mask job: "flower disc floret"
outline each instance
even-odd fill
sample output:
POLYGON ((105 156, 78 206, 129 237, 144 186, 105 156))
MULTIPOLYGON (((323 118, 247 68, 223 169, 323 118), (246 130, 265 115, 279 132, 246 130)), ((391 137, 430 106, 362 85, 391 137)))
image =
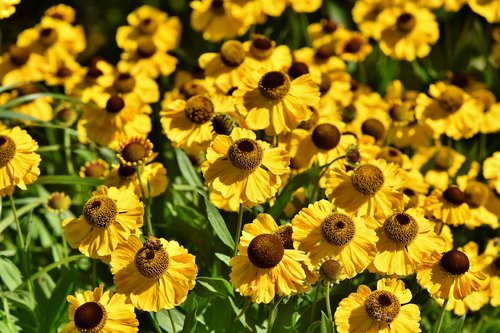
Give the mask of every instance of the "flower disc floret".
POLYGON ((398 299, 393 293, 383 290, 376 290, 369 295, 365 301, 365 307, 366 311, 371 318, 376 321, 380 322, 391 323, 396 317, 400 313, 401 305, 398 299))
POLYGON ((14 158, 16 151, 16 146, 14 140, 8 136, 4 135, 0 135, 0 168, 4 167, 5 166, 14 158))
POLYGON ((441 93, 438 99, 439 105, 446 111, 450 113, 456 112, 462 105, 464 101, 463 96, 463 92, 460 88, 453 86, 447 86, 445 90, 441 93))
POLYGON ((120 73, 116 79, 114 84, 117 90, 122 93, 128 93, 134 90, 136 83, 135 79, 131 74, 127 73, 120 73))
POLYGON ((83 215, 88 223, 94 227, 100 228, 104 228, 111 224, 115 219, 118 213, 116 204, 114 200, 105 195, 99 195, 92 198, 88 200, 83 209, 83 215))
POLYGON ((221 47, 220 52, 221 60, 226 66, 231 67, 237 67, 242 64, 245 58, 245 51, 242 45, 239 41, 231 40, 224 43, 221 47))
POLYGON ((403 13, 397 18, 396 23, 397 28, 400 32, 404 33, 408 33, 412 31, 416 25, 416 20, 415 16, 410 13, 403 13))
POLYGON ((314 128, 312 135, 312 141, 317 148, 325 150, 330 150, 336 147, 340 141, 341 134, 337 127, 333 125, 328 123, 324 123, 319 125, 314 128))
POLYGON ((198 95, 192 97, 187 100, 184 112, 185 112, 187 118, 191 121, 196 124, 204 124, 210 120, 214 112, 214 106, 212 102, 208 97, 198 95))
POLYGON ((457 187, 453 186, 448 188, 443 192, 443 198, 448 202, 454 205, 458 206, 464 203, 465 201, 465 196, 464 192, 457 187))
POLYGON ((385 128, 381 121, 371 118, 366 120, 362 123, 361 130, 363 134, 369 135, 373 137, 377 140, 378 140, 382 139, 385 133, 385 128))
POLYGON ((151 238, 145 242, 143 246, 137 253, 135 257, 135 264, 140 274, 146 277, 151 278, 157 278, 161 277, 168 267, 169 263, 169 259, 168 255, 165 251, 159 239, 151 238))
POLYGON ((286 96, 290 89, 290 79, 286 73, 279 71, 272 71, 265 74, 259 79, 258 88, 262 96, 270 100, 275 101, 280 101, 286 96))
POLYGON ((373 165, 369 164, 361 165, 354 170, 351 177, 352 184, 357 191, 365 195, 373 195, 383 186, 384 182, 384 176, 381 170, 377 167, 373 165))
POLYGON ((346 215, 338 213, 333 213, 324 218, 321 227, 321 231, 324 239, 330 244, 336 246, 342 246, 347 244, 353 239, 355 232, 355 227, 354 223, 351 218, 346 215))
POLYGON ((125 107, 125 103, 123 99, 121 97, 117 96, 111 96, 108 100, 106 104, 106 110, 109 112, 114 114, 119 112, 125 107))
POLYGON ((384 231, 388 238, 394 242, 400 244, 404 245, 408 245, 414 240, 417 235, 418 231, 418 225, 416 221, 413 217, 406 213, 400 212, 401 213, 396 213, 387 218, 383 225, 384 231))
POLYGON ((287 224, 281 226, 272 233, 277 236, 282 242, 285 250, 286 249, 294 249, 293 245, 293 241, 292 237, 293 229, 291 224, 287 224))
POLYGON ((444 254, 440 260, 440 264, 443 269, 450 274, 455 275, 460 275, 465 273, 469 270, 470 262, 466 254, 458 250, 450 250, 444 254))
POLYGON ((279 264, 284 255, 284 249, 285 249, 281 240, 279 237, 273 234, 262 234, 255 237, 250 243, 248 247, 248 258, 252 264, 259 268, 266 269, 272 268, 279 264))
POLYGON ((137 47, 137 53, 139 57, 144 58, 149 58, 154 55, 157 49, 155 44, 153 40, 149 37, 147 38, 143 38, 139 39, 137 47))
POLYGON ((78 307, 75 312, 74 317, 75 326, 77 327, 80 332, 89 333, 97 333, 103 328, 106 323, 107 319, 107 314, 105 308, 100 304, 96 302, 86 302, 78 307))
POLYGON ((235 141, 231 145, 228 150, 228 157, 232 165, 237 168, 242 170, 249 171, 253 171, 261 165, 263 157, 263 151, 261 147, 257 141, 252 139, 247 138, 243 138, 235 141))

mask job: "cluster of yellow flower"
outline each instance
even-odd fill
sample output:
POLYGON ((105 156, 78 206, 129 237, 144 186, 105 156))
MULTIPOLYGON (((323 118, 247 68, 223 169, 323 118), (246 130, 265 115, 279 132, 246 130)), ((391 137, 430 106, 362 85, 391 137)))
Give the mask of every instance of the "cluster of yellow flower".
MULTIPOLYGON (((500 132, 500 104, 484 83, 456 74, 431 84, 427 92, 406 89, 398 79, 389 83, 384 95, 353 79, 347 70, 349 62, 361 62, 373 51, 369 39, 377 41, 382 53, 395 59, 411 61, 427 56, 440 35, 433 9, 443 6, 448 11, 457 11, 465 3, 490 22, 500 22, 500 6, 497 1, 457 0, 401 1, 357 0, 352 13, 360 31, 352 31, 329 19, 308 25, 307 32, 311 45, 294 51, 262 34, 252 34, 246 42, 232 39, 245 34, 252 25, 265 22, 267 16, 280 16, 288 4, 297 12, 315 12, 323 1, 266 0, 244 1, 201 0, 192 2, 191 26, 209 41, 222 41, 218 52, 203 53, 198 58, 199 71, 176 71, 173 89, 164 93, 159 118, 164 133, 174 147, 185 151, 200 168, 215 207, 242 216, 248 208, 276 204, 281 190, 301 173, 318 168, 317 187, 297 189, 283 213, 291 222, 279 225, 270 214, 262 213, 245 225, 232 260, 230 278, 239 293, 257 303, 270 303, 275 297, 308 292, 319 281, 329 286, 367 271, 382 276, 373 292, 364 284, 340 302, 334 317, 339 332, 420 331, 418 306, 410 303, 412 293, 397 276, 416 276, 416 282, 441 304, 461 315, 470 310, 476 311, 485 305, 499 306, 499 239, 488 239, 483 253, 473 241, 458 249, 452 235, 458 226, 498 228, 500 212, 500 151, 480 163, 473 160, 467 174, 459 173, 467 158, 451 146, 451 142, 500 132)), ((154 237, 149 229, 147 241, 141 241, 147 199, 164 193, 168 184, 166 167, 154 161, 153 144, 147 139, 153 127, 150 105, 161 101, 157 78, 173 74, 178 60, 167 52, 177 49, 181 39, 181 21, 151 6, 142 6, 127 16, 128 25, 119 28, 115 39, 123 54, 116 65, 97 57, 85 68, 74 59, 86 46, 83 28, 74 24, 75 12, 71 7, 60 5, 48 9, 38 25, 19 34, 17 42, 0 58, 0 83, 11 88, 0 92, 0 104, 38 93, 44 88, 61 87, 66 95, 83 102, 77 105, 44 95, 12 105, 12 110, 26 115, 23 126, 35 121, 52 121, 76 127, 80 144, 92 143, 115 150, 119 163, 110 165, 102 159, 87 162, 80 170, 80 176, 101 179, 105 182, 92 193, 79 217, 62 220, 63 235, 72 248, 110 265, 117 294, 99 288, 70 296, 70 321, 62 332, 138 331, 133 308, 155 312, 180 305, 194 286, 198 270, 194 256, 177 242, 154 237)), ((8 128, 0 122, 0 195, 12 195, 15 186, 25 189, 40 175, 38 145, 21 127, 8 128)), ((71 200, 58 191, 49 198, 49 209, 66 210, 71 200)), ((0 6, 0 18, 10 14, 0 6)), ((0 0, 1 6, 17 2, 0 0)))

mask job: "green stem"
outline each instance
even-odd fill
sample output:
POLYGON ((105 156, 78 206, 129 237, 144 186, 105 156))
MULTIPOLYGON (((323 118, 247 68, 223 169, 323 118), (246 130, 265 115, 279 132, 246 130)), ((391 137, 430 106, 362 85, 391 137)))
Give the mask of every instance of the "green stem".
POLYGON ((87 257, 83 255, 74 255, 50 264, 46 266, 42 269, 33 274, 29 279, 30 280, 35 280, 42 275, 60 266, 61 265, 66 264, 70 262, 79 260, 87 257))
POLYGON ((442 306, 440 313, 437 329, 436 328, 436 333, 438 333, 440 332, 443 320, 445 311, 445 309, 448 303, 448 299, 445 299, 445 300, 442 306))
POLYGON ((71 147, 71 139, 69 133, 66 131, 64 131, 64 143, 65 153, 66 163, 68 171, 68 174, 75 174, 74 169, 73 162, 72 164, 71 147))
MULTIPOLYGON (((155 316, 152 312, 148 312, 151 322, 153 325, 155 332, 160 333, 162 333, 162 331, 159 325, 156 317, 155 316)), ((172 320, 172 317, 170 317, 172 322, 172 326, 174 329, 174 333, 175 331, 174 324, 172 320)), ((168 310, 169 316, 170 314, 170 310, 168 310)))
POLYGON ((243 216, 243 206, 240 202, 239 208, 237 225, 234 242, 235 243, 233 251, 233 256, 236 256, 237 252, 237 249, 239 241, 239 237, 241 232, 243 216))
POLYGON ((319 292, 319 286, 317 283, 316 287, 316 291, 314 301, 312 307, 311 313, 311 317, 310 322, 312 323, 314 318, 315 310, 317 304, 319 292))
POLYGON ((98 261, 94 260, 92 262, 92 284, 93 286, 97 286, 97 262, 98 261))
POLYGON ((329 282, 325 282, 325 293, 327 312, 328 317, 333 323, 333 319, 332 312, 330 302, 330 284, 329 282))
POLYGON ((151 221, 151 215, 149 201, 149 192, 147 197, 145 193, 142 182, 139 167, 140 169, 140 166, 136 166, 136 174, 138 179, 142 200, 145 206, 144 208, 145 214, 144 221, 145 219, 145 227, 148 235, 153 236, 154 232, 151 221))
MULTIPOLYGON (((67 259, 69 256, 69 250, 68 245, 66 240, 63 235, 62 237, 63 255, 63 259, 67 259)), ((58 213, 59 220, 63 220, 62 214, 60 213, 58 213)), ((66 261, 65 266, 68 267, 68 263, 66 261)))
POLYGON ((171 324, 173 332, 174 333, 178 332, 176 330, 176 328, 171 312, 170 308, 169 310, 167 310, 171 324))
POLYGON ((322 170, 320 173, 317 181, 314 185, 314 187, 312 193, 312 202, 314 202, 316 201, 318 196, 319 196, 319 182, 320 180, 324 175, 332 164, 341 159, 343 159, 347 156, 343 155, 336 158, 332 161, 322 166, 321 165, 322 170))

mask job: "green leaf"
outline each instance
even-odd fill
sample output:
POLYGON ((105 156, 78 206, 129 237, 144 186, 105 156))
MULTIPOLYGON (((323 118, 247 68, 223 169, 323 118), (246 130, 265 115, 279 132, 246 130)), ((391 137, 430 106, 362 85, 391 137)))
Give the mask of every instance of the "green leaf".
POLYGON ((188 157, 183 151, 179 149, 174 149, 176 158, 180 171, 182 175, 189 185, 199 188, 203 188, 204 186, 198 174, 195 170, 191 162, 188 157))
POLYGON ((307 330, 306 333, 313 333, 317 332, 320 327, 321 329, 321 323, 318 321, 316 321, 309 325, 307 330))
POLYGON ((194 309, 185 317, 182 332, 185 333, 195 333, 196 331, 196 327, 197 321, 196 316, 197 318, 197 303, 195 299, 194 302, 194 309))
POLYGON ((452 321, 452 323, 448 326, 442 329, 441 328, 441 333, 460 333, 465 320, 465 315, 462 316, 452 321))
POLYGON ((280 304, 278 309, 277 316, 273 324, 272 331, 274 333, 279 333, 283 331, 283 330, 287 331, 287 328, 292 328, 293 322, 294 298, 292 297, 284 304, 280 304))
MULTIPOLYGON (((18 208, 16 212, 18 217, 19 218, 25 214, 32 211, 41 204, 45 202, 47 200, 44 198, 35 198, 37 199, 31 202, 31 203, 24 206, 20 208, 18 208)), ((13 213, 9 212, 4 219, 0 221, 0 234, 10 225, 14 222, 14 218, 13 213)))
POLYGON ((174 331, 169 315, 169 311, 174 323, 177 331, 181 326, 182 328, 185 318, 184 314, 183 314, 175 308, 173 309, 163 309, 156 313, 156 318, 160 327, 167 332, 172 332, 174 331))
POLYGON ((62 94, 52 93, 41 92, 39 93, 35 93, 21 96, 13 99, 4 104, 0 108, 0 110, 8 110, 13 107, 17 105, 32 101, 42 97, 51 97, 55 99, 66 100, 76 103, 85 104, 80 99, 62 94))
POLYGON ((22 283, 22 276, 20 271, 17 267, 13 262, 6 258, 0 258, 0 273, 1 271, 0 278, 10 291, 14 290, 18 286, 22 283))
POLYGON ((47 175, 38 177, 36 184, 54 184, 61 185, 65 184, 70 185, 74 185, 78 184, 87 185, 97 186, 103 183, 103 179, 98 179, 87 177, 83 178, 78 176, 64 175, 47 175))
POLYGON ((333 323, 323 311, 322 312, 321 319, 321 323, 320 332, 323 333, 334 333, 335 331, 334 325, 333 323))
POLYGON ((214 296, 223 297, 233 297, 233 288, 231 284, 226 280, 222 278, 198 277, 196 283, 194 291, 196 294, 202 297, 210 297, 214 296))
POLYGON ((229 256, 221 253, 215 253, 215 256, 225 264, 228 266, 229 266, 229 262, 230 258, 229 256))
POLYGON ((204 196, 204 200, 206 208, 206 211, 209 222, 217 235, 225 245, 232 249, 234 248, 234 242, 224 220, 221 215, 217 208, 212 204, 206 196, 204 196))

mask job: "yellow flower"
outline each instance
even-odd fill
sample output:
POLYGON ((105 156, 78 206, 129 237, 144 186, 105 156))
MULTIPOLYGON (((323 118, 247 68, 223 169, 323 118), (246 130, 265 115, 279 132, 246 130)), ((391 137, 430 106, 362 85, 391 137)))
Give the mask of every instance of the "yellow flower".
POLYGON ((176 17, 168 17, 168 15, 154 7, 148 5, 144 5, 131 12, 127 17, 128 26, 122 26, 117 29, 116 36, 117 45, 122 49, 128 50, 135 49, 139 40, 143 36, 150 36, 158 49, 162 51, 168 51, 176 48, 180 42, 181 28, 182 28, 180 20, 176 17))
POLYGON ((73 58, 68 56, 63 58, 51 58, 45 73, 44 78, 45 83, 49 86, 55 86, 62 85, 66 94, 70 94, 74 89, 77 84, 80 83, 82 78, 85 74, 85 69, 78 64, 73 58))
POLYGON ((300 62, 305 64, 308 68, 312 78, 316 83, 321 84, 323 80, 328 80, 330 75, 337 72, 345 72, 346 68, 346 65, 342 59, 334 55, 334 52, 331 46, 322 46, 314 50, 313 48, 306 47, 293 51, 293 56, 294 62, 300 62))
POLYGON ((71 202, 71 198, 63 192, 54 192, 52 193, 51 193, 45 205, 49 211, 57 213, 61 213, 65 211, 70 208, 71 202))
POLYGON ((471 96, 479 101, 483 106, 483 121, 480 127, 479 131, 486 134, 495 133, 500 131, 500 103, 496 101, 496 96, 490 91, 483 88, 480 88, 471 92, 471 96))
POLYGON ((303 75, 291 81, 289 76, 283 72, 279 71, 271 71, 269 72, 252 72, 243 78, 238 88, 233 94, 237 110, 246 116, 245 120, 247 125, 253 130, 266 129, 266 133, 272 135, 276 135, 284 132, 288 132, 297 127, 302 121, 307 120, 311 117, 311 112, 310 107, 314 107, 318 104, 320 95, 318 87, 311 79, 309 75, 303 75))
POLYGON ((314 12, 320 8, 322 4, 322 0, 288 0, 288 1, 291 5, 293 10, 298 13, 310 13, 314 12))
POLYGON ((330 257, 338 261, 343 267, 343 271, 348 278, 353 278, 356 274, 361 272, 370 264, 377 253, 376 247, 377 237, 374 230, 367 228, 365 221, 372 218, 368 216, 362 217, 351 217, 342 213, 334 211, 334 206, 326 200, 320 200, 301 210, 292 220, 294 247, 307 253, 310 261, 306 262, 311 270, 318 265, 323 258, 330 257))
POLYGON ((467 180, 464 183, 462 179, 457 179, 457 182, 464 193, 465 197, 465 201, 469 206, 472 217, 465 221, 465 225, 471 229, 485 225, 487 225, 493 229, 495 229, 499 227, 498 217, 486 207, 491 197, 496 195, 488 188, 488 186, 475 180, 467 180))
POLYGON ((351 294, 340 302, 334 316, 338 333, 393 332, 421 332, 420 325, 420 312, 418 306, 414 304, 404 304, 410 302, 412 295, 410 289, 405 289, 404 281, 393 279, 382 279, 377 281, 377 290, 372 292, 368 286, 364 285, 359 286, 356 292, 351 294))
POLYGON ((368 215, 383 219, 392 214, 393 210, 403 210, 404 196, 400 191, 403 186, 403 179, 401 170, 395 163, 388 163, 384 160, 378 159, 360 165, 353 170, 348 172, 338 167, 330 170, 327 174, 325 184, 323 185, 326 189, 326 194, 335 206, 348 212, 359 216, 368 215))
MULTIPOLYGON (((34 118, 43 121, 51 121, 54 117, 54 111, 51 104, 53 100, 52 97, 42 96, 19 104, 12 107, 11 110, 34 118)), ((27 83, 20 85, 8 93, 4 93, 0 94, 0 104, 6 103, 7 101, 24 96, 41 92, 37 85, 34 83, 27 83)), ((30 120, 22 120, 23 123, 28 124, 32 123, 30 120)))
POLYGON ((500 152, 496 152, 491 156, 484 160, 483 165, 483 176, 488 182, 490 186, 495 189, 497 193, 500 193, 500 175, 498 171, 500 168, 500 152))
POLYGON ((238 254, 230 260, 231 271, 230 278, 238 292, 243 296, 250 296, 254 303, 270 303, 276 294, 280 296, 290 295, 302 291, 303 286, 306 276, 301 264, 307 257, 302 251, 294 250, 290 235, 291 230, 283 226, 279 228, 273 218, 267 214, 259 214, 253 222, 245 225, 238 246, 238 254))
POLYGON ((339 34, 338 39, 335 44, 335 51, 338 56, 343 60, 353 62, 360 62, 364 60, 372 51, 372 47, 369 42, 367 38, 359 32, 346 30, 339 34))
POLYGON ((465 200, 465 194, 457 186, 450 186, 444 191, 437 189, 433 190, 431 194, 427 198, 424 204, 424 208, 427 214, 436 218, 446 224, 457 226, 465 223, 472 215, 468 205, 465 200))
POLYGON ((117 150, 117 156, 121 163, 121 164, 129 166, 136 166, 145 164, 148 161, 152 159, 153 155, 153 146, 151 142, 147 139, 143 139, 139 137, 134 137, 120 142, 119 146, 117 150))
POLYGON ((176 241, 167 241, 162 238, 150 237, 143 245, 137 236, 131 236, 128 241, 119 243, 116 249, 111 256, 111 271, 114 276, 114 282, 118 293, 126 295, 128 300, 138 309, 145 311, 159 311, 163 309, 171 309, 185 301, 189 290, 193 289, 198 269, 195 263, 195 257, 176 241))
POLYGON ((96 159, 98 160, 93 160, 85 163, 85 165, 80 168, 79 172, 79 176, 83 178, 86 177, 94 178, 99 179, 106 177, 109 172, 109 166, 107 162, 101 159, 96 159))
POLYGON ((404 212, 398 212, 391 215, 384 221, 377 221, 377 224, 369 227, 376 229, 379 240, 377 243, 377 249, 378 253, 373 261, 373 265, 377 271, 385 274, 408 275, 414 274, 418 265, 434 250, 441 252, 444 251, 445 241, 434 232, 434 223, 427 220, 420 209, 412 208, 404 212))
POLYGON ((500 291, 499 293, 500 283, 500 238, 497 237, 488 241, 485 249, 478 259, 481 270, 483 272, 487 275, 486 288, 488 291, 490 299, 489 302, 494 307, 498 307, 500 304, 500 291))
POLYGON ((307 31, 313 47, 316 48, 333 44, 336 40, 338 32, 340 32, 343 28, 339 26, 337 22, 329 19, 323 19, 318 23, 312 23, 307 27, 307 31))
POLYGON ((395 59, 400 60, 412 61, 417 58, 422 58, 427 56, 431 49, 431 44, 435 44, 439 37, 439 29, 434 15, 430 10, 420 7, 412 2, 406 2, 402 5, 389 7, 383 10, 377 17, 377 21, 380 25, 381 33, 380 32, 379 46, 383 53, 395 59))
POLYGON ((417 105, 415 110, 417 120, 430 126, 434 131, 436 137, 443 134, 456 140, 464 138, 470 138, 479 131, 479 127, 482 123, 483 114, 481 103, 467 94, 460 88, 454 85, 449 85, 443 82, 439 82, 430 86, 429 91, 431 98, 421 92, 417 99, 417 105))
POLYGON ((47 9, 44 14, 46 16, 52 17, 54 19, 65 21, 71 24, 74 22, 75 16, 75 10, 71 7, 65 4, 57 4, 47 9))
POLYGON ((254 132, 236 127, 229 136, 219 134, 211 144, 207 152, 206 160, 201 166, 208 187, 213 191, 219 194, 225 199, 230 199, 244 205, 253 206, 264 202, 275 195, 281 183, 281 176, 288 172, 289 154, 282 147, 270 148, 269 144, 263 141, 257 140, 254 132))
POLYGON ((458 250, 451 250, 442 254, 434 250, 423 262, 417 269, 417 280, 421 287, 428 290, 432 297, 436 298, 454 300, 461 300, 480 289, 487 276, 483 273, 474 268, 474 263, 469 261, 468 255, 458 250))
POLYGON ((254 59, 261 67, 267 70, 287 71, 290 67, 292 63, 292 57, 290 49, 287 45, 282 45, 276 46, 276 42, 263 35, 253 35, 251 40, 243 43, 243 47, 247 53, 247 57, 254 59))
POLYGON ((125 295, 118 294, 114 294, 110 291, 103 292, 103 284, 92 291, 88 290, 82 293, 76 292, 74 296, 72 295, 67 296, 67 300, 70 304, 69 309, 69 321, 60 332, 65 333, 98 332, 116 332, 129 333, 138 332, 138 327, 139 323, 134 312, 134 306, 127 303, 125 295))
POLYGON ((16 186, 23 190, 27 189, 26 185, 33 183, 37 178, 40 173, 38 166, 41 160, 40 156, 34 152, 39 148, 37 142, 24 130, 16 126, 12 129, 5 128, 0 130, 0 196, 8 195, 12 194, 16 186))
POLYGON ((34 82, 42 80, 47 66, 46 61, 42 56, 34 52, 27 47, 22 47, 15 45, 10 47, 8 51, 3 54, 0 61, 0 80, 2 85, 6 85, 24 83, 34 82))
POLYGON ((379 38, 382 27, 381 28, 380 24, 377 19, 379 14, 387 7, 391 5, 393 1, 387 0, 361 0, 356 2, 352 10, 352 16, 354 21, 357 25, 360 31, 367 37, 379 38))
POLYGON ((212 42, 216 42, 222 39, 232 38, 243 35, 249 28, 249 21, 244 17, 245 13, 238 4, 231 0, 202 0, 198 1, 193 1, 189 4, 193 10, 190 19, 191 25, 194 30, 203 33, 203 38, 212 42))
POLYGON ((140 235, 143 222, 144 207, 137 196, 130 190, 123 190, 113 187, 100 186, 92 193, 92 197, 87 201, 83 208, 82 215, 77 218, 67 218, 62 223, 63 232, 66 239, 72 248, 78 248, 83 254, 92 258, 101 259, 105 261, 109 261, 109 256, 116 248, 120 241, 127 241, 131 235, 140 235))
MULTIPOLYGON (((163 193, 166 189, 168 183, 167 174, 167 169, 159 162, 154 162, 144 165, 140 165, 139 170, 144 193, 151 197, 155 197, 163 193)), ((112 169, 107 177, 106 177, 104 185, 109 187, 113 186, 121 189, 125 188, 132 189, 137 196, 141 196, 141 190, 135 167, 131 166, 115 164, 112 169)))
POLYGON ((496 23, 500 22, 500 5, 497 0, 466 0, 471 9, 476 13, 484 17, 490 23, 496 23))
POLYGON ((16 10, 14 6, 20 3, 22 1, 20 0, 1 0, 0 3, 0 20, 10 17, 11 15, 15 13, 15 9, 16 10))

